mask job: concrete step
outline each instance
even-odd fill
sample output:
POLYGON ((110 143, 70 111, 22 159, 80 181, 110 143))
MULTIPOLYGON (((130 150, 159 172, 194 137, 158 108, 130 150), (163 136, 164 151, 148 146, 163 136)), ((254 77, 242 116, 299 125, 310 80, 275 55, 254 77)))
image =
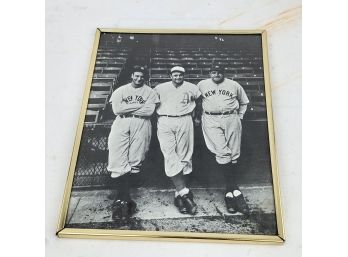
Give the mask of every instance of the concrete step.
POLYGON ((227 213, 224 201, 224 190, 221 188, 193 188, 194 199, 198 206, 198 210, 196 215, 183 214, 179 213, 173 203, 174 195, 174 190, 166 189, 161 190, 140 188, 135 190, 131 193, 133 199, 137 204, 137 211, 132 218, 126 221, 114 222, 111 217, 112 213, 111 208, 113 201, 113 196, 114 192, 110 190, 78 191, 73 192, 70 201, 66 227, 93 228, 134 229, 140 230, 187 231, 214 232, 245 233, 255 234, 260 233, 276 234, 274 199, 271 185, 264 186, 240 187, 251 210, 251 215, 246 217, 240 213, 233 214, 227 213))

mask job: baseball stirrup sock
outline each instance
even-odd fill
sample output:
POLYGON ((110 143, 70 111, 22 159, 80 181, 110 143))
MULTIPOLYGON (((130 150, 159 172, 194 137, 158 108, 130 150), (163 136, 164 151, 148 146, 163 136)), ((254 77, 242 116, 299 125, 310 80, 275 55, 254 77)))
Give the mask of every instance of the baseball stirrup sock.
POLYGON ((229 164, 226 164, 220 165, 222 171, 225 179, 226 187, 226 191, 228 192, 232 192, 236 189, 238 189, 238 184, 237 186, 236 178, 237 164, 227 163, 229 164))
POLYGON ((130 181, 130 174, 128 173, 125 174, 117 178, 112 178, 113 184, 113 185, 118 192, 117 197, 118 199, 128 201, 130 200, 129 188, 130 186, 129 179, 130 181))

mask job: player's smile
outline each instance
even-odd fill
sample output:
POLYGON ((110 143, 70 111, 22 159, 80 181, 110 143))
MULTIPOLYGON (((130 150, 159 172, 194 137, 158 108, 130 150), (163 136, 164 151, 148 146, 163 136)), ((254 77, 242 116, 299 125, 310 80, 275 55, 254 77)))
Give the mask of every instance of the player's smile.
POLYGON ((137 87, 138 87, 142 86, 145 80, 144 81, 144 76, 142 72, 134 72, 133 76, 132 74, 132 78, 133 84, 137 87))
POLYGON ((224 77, 225 76, 221 73, 216 71, 212 71, 211 73, 210 71, 210 75, 212 79, 215 83, 219 83, 223 81, 224 77))
POLYGON ((180 72, 173 72, 171 75, 172 80, 175 84, 179 84, 179 85, 183 83, 184 78, 184 74, 180 72))

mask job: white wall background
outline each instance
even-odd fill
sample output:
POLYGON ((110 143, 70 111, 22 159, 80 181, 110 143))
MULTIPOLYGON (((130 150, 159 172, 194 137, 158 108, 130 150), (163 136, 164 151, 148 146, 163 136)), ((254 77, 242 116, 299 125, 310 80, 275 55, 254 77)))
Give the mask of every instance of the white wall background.
POLYGON ((301 17, 302 9, 300 0, 287 0, 275 1, 265 0, 216 1, 199 0, 183 1, 151 0, 147 1, 91 0, 46 0, 46 180, 46 225, 45 232, 46 256, 52 257, 71 256, 87 257, 122 256, 171 256, 175 257, 194 256, 243 256, 294 257, 301 256, 301 125, 301 17), (195 243, 102 240, 60 239, 55 236, 55 231, 72 149, 90 58, 96 27, 105 28, 164 28, 187 29, 264 29, 268 30, 270 70, 274 118, 286 234, 287 241, 282 246, 262 245, 195 243))

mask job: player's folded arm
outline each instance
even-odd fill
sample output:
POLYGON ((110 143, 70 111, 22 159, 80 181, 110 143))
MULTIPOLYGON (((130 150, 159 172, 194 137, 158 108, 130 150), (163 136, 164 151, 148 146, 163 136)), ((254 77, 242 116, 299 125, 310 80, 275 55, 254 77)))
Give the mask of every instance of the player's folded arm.
POLYGON ((113 101, 112 104, 112 108, 115 115, 119 115, 124 114, 131 113, 141 108, 142 106, 141 104, 137 103, 128 104, 122 101, 123 102, 119 102, 113 101))
POLYGON ((140 108, 132 112, 133 115, 146 116, 151 116, 153 113, 156 107, 156 104, 154 103, 147 103, 149 104, 145 104, 140 108))

